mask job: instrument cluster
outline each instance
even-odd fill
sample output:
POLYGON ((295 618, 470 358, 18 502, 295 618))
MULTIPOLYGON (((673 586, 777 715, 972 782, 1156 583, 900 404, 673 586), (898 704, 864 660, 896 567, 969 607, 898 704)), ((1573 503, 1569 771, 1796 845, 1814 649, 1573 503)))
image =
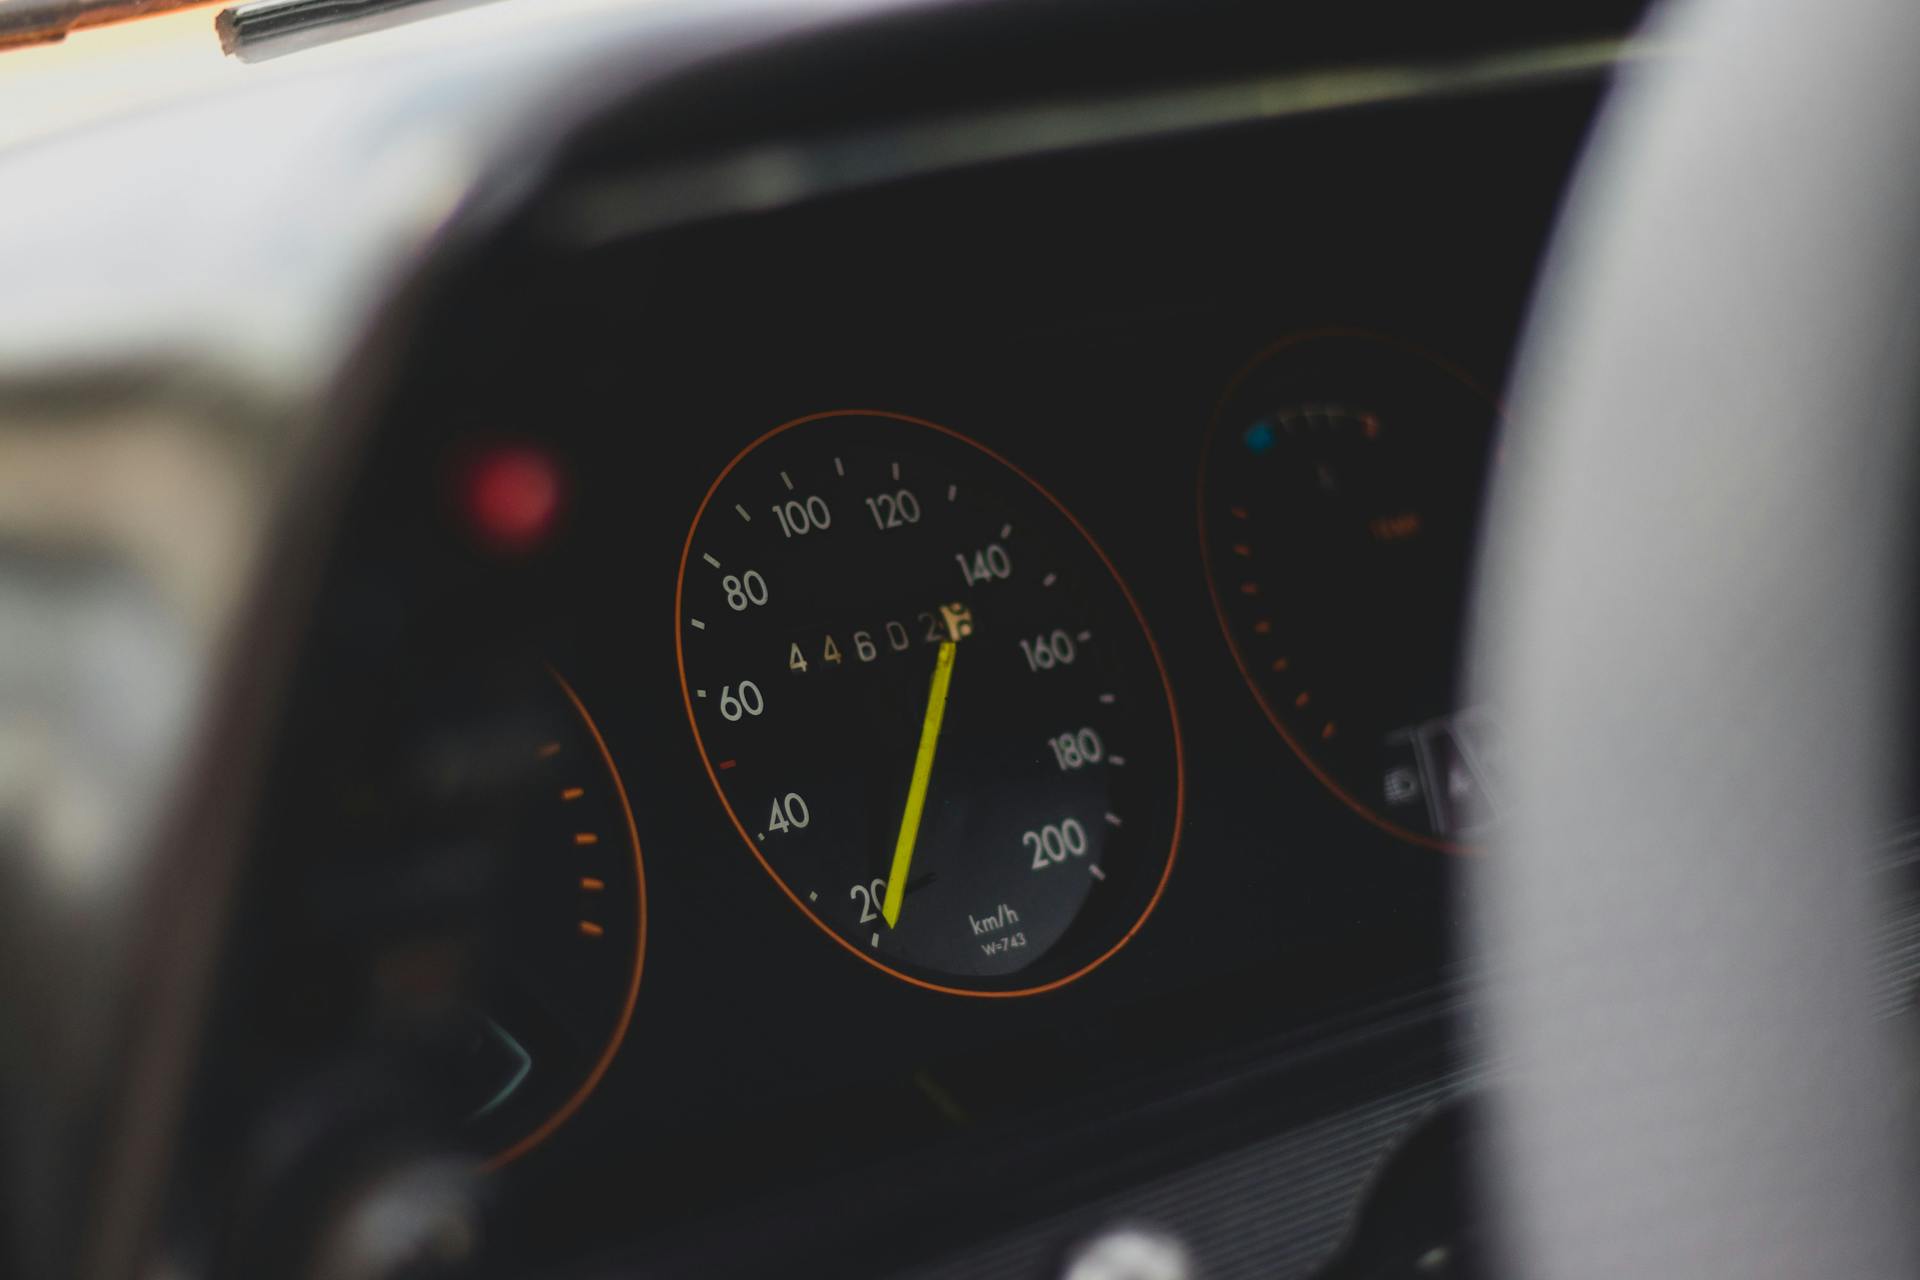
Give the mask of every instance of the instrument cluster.
POLYGON ((533 215, 436 293, 352 497, 285 718, 223 1017, 253 1049, 210 1073, 202 1109, 241 1105, 258 1061, 307 1054, 318 1072, 382 1064, 389 1105, 488 1164, 527 1205, 526 1232, 669 1242, 772 1196, 820 1231, 817 1201, 852 1188, 906 1235, 962 1180, 1010 1219, 1043 1211, 1031 1188, 1099 1184, 1087 1152, 1146 1129, 1214 1150, 1405 1067, 1405 1056, 1307 1080, 1302 1063, 1447 1000, 1452 875, 1500 806, 1497 714, 1458 695, 1459 630, 1482 498, 1504 424, 1495 398, 1563 173, 1592 101, 1581 86, 1506 97, 1247 129, 963 171, 584 249, 533 215), (1269 162, 1343 177, 1289 193, 1269 162))

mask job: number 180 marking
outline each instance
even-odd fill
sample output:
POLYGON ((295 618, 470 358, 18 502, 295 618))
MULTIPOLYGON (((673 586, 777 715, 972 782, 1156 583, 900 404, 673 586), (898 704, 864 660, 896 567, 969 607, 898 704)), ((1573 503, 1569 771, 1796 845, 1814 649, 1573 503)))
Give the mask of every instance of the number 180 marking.
POLYGON ((1104 755, 1104 744, 1096 731, 1090 727, 1084 727, 1076 731, 1070 731, 1048 739, 1048 745, 1054 754, 1058 767, 1062 772, 1078 769, 1087 764, 1100 762, 1104 755))

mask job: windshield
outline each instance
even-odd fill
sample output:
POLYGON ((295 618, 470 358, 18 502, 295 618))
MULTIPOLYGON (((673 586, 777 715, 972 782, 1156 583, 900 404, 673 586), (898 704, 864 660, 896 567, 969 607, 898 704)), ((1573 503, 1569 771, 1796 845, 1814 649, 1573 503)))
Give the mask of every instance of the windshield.
POLYGON ((260 0, 239 4, 217 0, 96 0, 76 7, 70 0, 0 0, 0 149, 245 79, 253 80, 334 60, 355 60, 375 50, 423 49, 475 38, 516 25, 551 26, 599 9, 632 8, 662 0, 333 0, 260 0))

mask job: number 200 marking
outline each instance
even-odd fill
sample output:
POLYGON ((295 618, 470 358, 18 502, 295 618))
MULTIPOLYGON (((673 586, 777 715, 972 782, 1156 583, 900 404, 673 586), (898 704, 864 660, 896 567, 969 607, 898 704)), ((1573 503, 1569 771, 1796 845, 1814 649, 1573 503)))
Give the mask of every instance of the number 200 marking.
POLYGON ((1070 856, 1084 856, 1088 846, 1085 830, 1076 819, 1068 818, 1059 823, 1045 825, 1037 831, 1028 831, 1022 834, 1022 842, 1033 849, 1031 869, 1036 871, 1045 870, 1048 866, 1063 862, 1070 856))

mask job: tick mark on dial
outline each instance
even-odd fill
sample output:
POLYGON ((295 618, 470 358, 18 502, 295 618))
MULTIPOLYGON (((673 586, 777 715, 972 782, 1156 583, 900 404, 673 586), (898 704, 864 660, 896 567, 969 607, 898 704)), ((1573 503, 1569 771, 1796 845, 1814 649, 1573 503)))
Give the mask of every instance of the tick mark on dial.
POLYGON ((1099 696, 1099 702, 1104 705, 1112 705, 1116 700, 1116 695, 1109 693, 1104 693, 1099 696))
POLYGON ((1115 814, 1111 812, 1107 812, 1104 816, 1105 821, 1110 825, 1118 829, 1122 824, 1122 820, 1115 814))
POLYGON ((702 559, 716 570, 722 568, 721 563, 711 553, 703 553, 702 559))
POLYGON ((751 522, 751 517, 747 510, 740 504, 736 503, 734 507, 735 510, 743 521, 751 522))
POLYGON ((1090 865, 1089 868, 1090 875, 1095 879, 1103 881, 1106 877, 1104 871, 1097 865, 1090 865))
POLYGON ((896 482, 900 480, 900 465, 897 461, 893 461, 890 468, 892 479, 896 482))
POLYGON ((999 533, 999 537, 1004 540, 1010 538, 1013 530, 1011 524, 1007 523, 1002 525, 999 533))
POLYGON ((705 630, 705 623, 697 618, 690 619, 690 624, 694 629, 705 630))
POLYGON ((949 484, 947 491, 947 499, 950 503, 955 500, 957 496, 957 485, 949 484))
POLYGON ((1049 572, 1042 580, 1043 587, 1052 587, 1057 581, 1057 573, 1049 572))
POLYGON ((786 471, 782 470, 779 473, 785 487, 788 491, 792 491, 795 487, 792 480, 786 471))
POLYGON ((834 460, 836 475, 840 476, 844 476, 845 472, 843 461, 840 457, 836 456, 834 460))

